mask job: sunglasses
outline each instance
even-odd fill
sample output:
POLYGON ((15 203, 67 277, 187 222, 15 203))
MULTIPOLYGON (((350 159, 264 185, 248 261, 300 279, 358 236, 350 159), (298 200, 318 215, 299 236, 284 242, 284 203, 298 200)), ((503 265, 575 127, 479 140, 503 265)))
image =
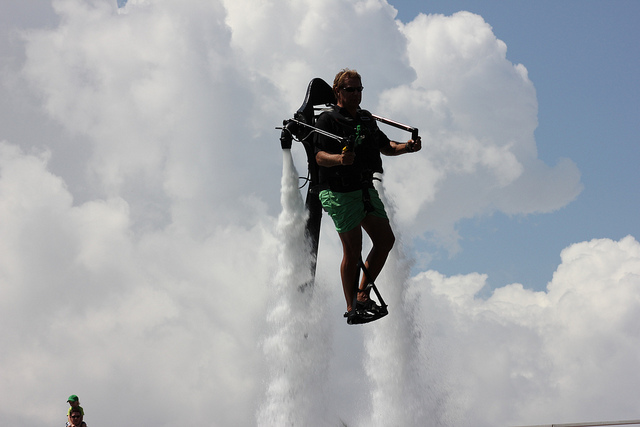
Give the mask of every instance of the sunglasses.
POLYGON ((344 87, 341 89, 347 92, 352 93, 356 91, 358 92, 362 92, 364 88, 363 86, 360 86, 356 87, 344 87))
POLYGON ((71 418, 79 418, 82 416, 80 415, 72 415, 71 418))

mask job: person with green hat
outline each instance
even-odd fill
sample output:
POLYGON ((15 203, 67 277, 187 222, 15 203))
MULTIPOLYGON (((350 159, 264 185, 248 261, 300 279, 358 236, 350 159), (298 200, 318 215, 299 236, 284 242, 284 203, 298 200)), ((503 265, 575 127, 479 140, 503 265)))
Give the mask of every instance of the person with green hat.
MULTIPOLYGON (((79 397, 74 394, 70 396, 69 397, 67 401, 70 405, 70 407, 68 411, 67 418, 69 419, 73 409, 76 412, 80 412, 83 417, 84 415, 84 411, 82 407, 80 406, 79 397)), ((67 425, 67 427, 71 425, 69 421, 68 420, 67 425)), ((83 420, 81 424, 86 425, 83 420)))

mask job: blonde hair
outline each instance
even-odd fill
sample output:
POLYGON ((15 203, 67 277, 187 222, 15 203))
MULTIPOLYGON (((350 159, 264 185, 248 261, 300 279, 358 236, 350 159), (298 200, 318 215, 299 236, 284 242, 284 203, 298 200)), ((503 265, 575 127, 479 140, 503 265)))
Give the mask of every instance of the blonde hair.
POLYGON ((345 80, 349 78, 358 78, 361 82, 361 77, 359 73, 355 70, 350 69, 348 68, 344 68, 337 73, 334 79, 333 86, 333 92, 337 98, 338 92, 343 85, 345 80))

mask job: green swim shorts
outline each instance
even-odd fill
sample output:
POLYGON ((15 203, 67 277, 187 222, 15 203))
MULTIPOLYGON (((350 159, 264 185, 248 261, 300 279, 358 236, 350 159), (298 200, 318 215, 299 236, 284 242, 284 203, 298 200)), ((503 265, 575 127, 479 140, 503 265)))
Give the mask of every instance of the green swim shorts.
POLYGON ((365 209, 362 194, 362 190, 358 190, 344 193, 340 192, 334 192, 330 190, 322 190, 318 196, 324 209, 330 215, 333 220, 338 233, 349 231, 360 225, 362 221, 367 215, 371 215, 383 218, 388 218, 383 204, 377 192, 373 187, 369 189, 371 205, 375 208, 373 212, 367 212, 365 209))

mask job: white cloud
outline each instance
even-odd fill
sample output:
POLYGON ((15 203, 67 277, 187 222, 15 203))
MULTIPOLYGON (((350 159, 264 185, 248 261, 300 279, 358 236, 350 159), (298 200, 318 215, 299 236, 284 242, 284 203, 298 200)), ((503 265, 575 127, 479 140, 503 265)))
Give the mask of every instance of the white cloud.
MULTIPOLYGON (((83 390, 94 399, 108 401, 118 396, 132 401, 144 394, 153 405, 166 400, 174 393, 186 395, 198 390, 193 400, 166 402, 167 408, 183 405, 189 410, 197 410, 214 400, 229 408, 257 399, 258 382, 250 379, 261 366, 257 342, 264 331, 256 323, 267 314, 263 303, 274 257, 270 251, 273 231, 268 221, 255 224, 249 229, 239 226, 222 229, 210 235, 194 238, 174 229, 137 236, 132 232, 127 204, 121 199, 91 201, 75 207, 61 180, 46 171, 46 157, 22 154, 12 146, 3 143, 0 186, 2 220, 0 270, 2 274, 2 324, 12 326, 3 329, 3 343, 11 350, 2 357, 3 392, 24 403, 33 398, 34 389, 41 393, 69 394, 68 388, 83 390), (202 374, 211 376, 208 381, 203 381, 202 374), (238 393, 245 395, 242 401, 237 400, 238 393)), ((143 401, 124 413, 142 423, 150 421, 143 401)), ((55 413, 36 411, 28 417, 56 420, 55 413)), ((236 418, 241 406, 228 413, 228 423, 253 417, 236 418)), ((93 419, 107 416, 97 410, 93 419)))
POLYGON ((0 411, 2 424, 57 423, 64 414, 63 398, 77 392, 86 409, 88 424, 109 424, 117 417, 144 425, 169 425, 185 420, 204 425, 252 425, 286 415, 293 420, 318 415, 317 424, 386 425, 393 419, 412 425, 473 425, 473 421, 534 421, 537 402, 549 404, 549 415, 570 415, 590 407, 596 416, 612 408, 625 415, 633 399, 615 392, 615 380, 631 391, 633 376, 622 377, 623 368, 636 365, 637 341, 630 332, 637 309, 638 243, 630 237, 619 242, 600 240, 569 247, 547 292, 534 293, 514 284, 497 290, 486 302, 475 297, 487 278, 478 274, 450 278, 428 271, 409 281, 407 261, 398 248, 380 280, 393 314, 369 328, 345 328, 338 277, 339 243, 327 221, 322 235, 317 287, 308 310, 288 284, 301 280, 288 254, 303 252, 281 228, 288 219, 300 225, 302 217, 278 218, 281 158, 276 127, 298 107, 310 78, 320 76, 329 81, 340 67, 358 67, 367 87, 365 107, 421 128, 426 148, 419 154, 386 160, 385 192, 396 204, 389 205, 400 236, 435 235, 454 248, 456 221, 498 209, 508 213, 546 212, 566 204, 579 192, 579 173, 569 159, 551 168, 537 159, 535 149, 536 99, 524 66, 508 62, 504 43, 496 39, 487 23, 475 15, 421 16, 406 26, 394 21, 395 10, 383 1, 134 1, 118 12, 113 1, 54 0, 60 24, 24 31, 25 63, 21 70, 11 61, 3 72, 13 88, 12 99, 29 84, 24 100, 55 123, 41 123, 42 116, 24 114, 19 121, 1 118, 12 139, 0 143, 0 334, 4 349, 0 356, 0 397, 11 405, 0 411), (572 387, 584 387, 587 375, 594 375, 605 385, 587 396, 572 396, 572 387), (588 346, 591 340, 619 349, 614 354, 588 346), (610 378, 593 361, 612 369, 610 378), (603 396, 605 404, 590 404, 603 396))
POLYGON ((493 34, 490 26, 479 16, 463 11, 449 17, 438 15, 420 15, 412 22, 400 27, 407 40, 407 47, 410 64, 416 70, 417 78, 409 84, 388 89, 381 95, 379 110, 413 124, 421 130, 425 150, 417 156, 388 163, 386 183, 397 206, 398 220, 413 235, 435 234, 451 251, 458 249, 455 225, 459 220, 492 213, 498 210, 511 214, 541 212, 549 212, 565 205, 576 197, 581 190, 579 170, 571 160, 562 160, 552 168, 537 160, 534 131, 537 126, 537 104, 535 90, 523 65, 511 63, 506 57, 506 45, 493 34))
POLYGON ((474 425, 512 425, 542 424, 554 422, 603 419, 634 419, 636 393, 633 388, 640 378, 631 367, 637 362, 640 346, 635 328, 640 310, 640 244, 631 236, 618 241, 600 239, 573 245, 562 252, 562 262, 545 292, 533 292, 516 283, 496 290, 489 299, 484 300, 476 296, 485 283, 486 276, 474 274, 448 278, 434 271, 422 273, 413 279, 409 288, 408 300, 417 300, 416 309, 421 335, 420 343, 421 353, 429 368, 439 372, 437 388, 446 396, 442 417, 467 415, 474 425))

